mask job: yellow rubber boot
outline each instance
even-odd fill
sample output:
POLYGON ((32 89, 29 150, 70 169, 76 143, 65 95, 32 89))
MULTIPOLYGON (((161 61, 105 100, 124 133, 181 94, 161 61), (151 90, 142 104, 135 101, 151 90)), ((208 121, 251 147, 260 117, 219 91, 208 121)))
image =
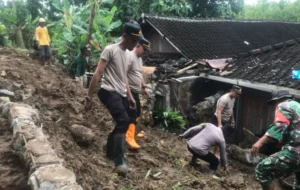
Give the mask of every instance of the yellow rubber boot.
POLYGON ((129 127, 126 134, 126 141, 131 148, 134 149, 140 149, 141 147, 136 143, 135 138, 135 124, 131 123, 129 126, 129 127))

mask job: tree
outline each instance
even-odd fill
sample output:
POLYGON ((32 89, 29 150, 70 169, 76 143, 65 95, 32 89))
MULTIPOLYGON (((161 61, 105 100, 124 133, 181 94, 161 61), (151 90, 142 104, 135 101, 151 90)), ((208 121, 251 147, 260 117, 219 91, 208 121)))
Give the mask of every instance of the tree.
POLYGON ((40 0, 27 0, 26 5, 27 8, 33 18, 37 18, 39 16, 39 12, 42 8, 42 4, 41 6, 40 0))
POLYGON ((244 0, 204 0, 198 1, 200 0, 189 0, 190 5, 191 3, 192 11, 189 16, 196 17, 210 17, 208 18, 215 17, 221 17, 225 15, 223 14, 228 14, 231 16, 235 14, 238 14, 242 9, 244 4, 244 0))
POLYGON ((118 7, 119 7, 119 11, 117 12, 116 16, 123 21, 123 22, 129 18, 135 19, 139 19, 142 13, 148 13, 161 15, 174 16, 180 16, 187 17, 191 10, 191 7, 187 1, 183 0, 126 0, 128 1, 120 0, 115 0, 114 4, 118 7))
POLYGON ((97 1, 95 0, 89 0, 90 8, 91 6, 90 10, 90 14, 89 25, 88 30, 87 41, 86 43, 88 44, 90 42, 92 33, 94 18, 95 18, 96 10, 97 1))
POLYGON ((268 1, 264 0, 260 0, 256 5, 253 6, 245 5, 241 13, 237 15, 238 20, 239 19, 268 19, 275 20, 290 21, 294 21, 299 22, 300 20, 300 0, 292 1, 286 1, 282 0, 278 2, 268 1))

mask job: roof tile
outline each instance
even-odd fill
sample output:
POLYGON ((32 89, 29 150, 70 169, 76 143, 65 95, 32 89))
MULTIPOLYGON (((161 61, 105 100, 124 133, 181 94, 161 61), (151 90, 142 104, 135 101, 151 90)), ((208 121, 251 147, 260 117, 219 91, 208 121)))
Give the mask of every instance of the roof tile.
POLYGON ((152 16, 146 15, 144 18, 147 22, 154 26, 178 48, 186 56, 193 59, 205 59, 228 58, 242 52, 247 52, 251 50, 292 39, 300 38, 300 24, 296 23, 271 21, 254 21, 232 20, 214 20, 192 19, 168 17, 152 16))

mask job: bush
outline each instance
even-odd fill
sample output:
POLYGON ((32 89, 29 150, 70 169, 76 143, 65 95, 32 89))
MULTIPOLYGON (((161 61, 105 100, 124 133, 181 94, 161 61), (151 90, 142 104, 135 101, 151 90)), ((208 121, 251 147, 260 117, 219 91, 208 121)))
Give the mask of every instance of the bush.
POLYGON ((169 111, 157 112, 154 116, 155 123, 157 123, 159 127, 160 127, 172 132, 180 130, 185 129, 186 122, 185 121, 183 117, 184 116, 179 115, 179 112, 175 111, 169 111))

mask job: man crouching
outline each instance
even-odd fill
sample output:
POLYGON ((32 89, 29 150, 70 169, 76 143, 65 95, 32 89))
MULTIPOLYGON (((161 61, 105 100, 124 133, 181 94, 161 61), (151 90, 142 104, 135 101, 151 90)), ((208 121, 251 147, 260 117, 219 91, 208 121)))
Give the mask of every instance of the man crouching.
POLYGON ((190 164, 195 166, 197 163, 197 158, 207 162, 211 165, 209 167, 210 169, 209 174, 215 174, 219 164, 219 160, 214 154, 210 152, 211 147, 218 146, 220 151, 221 159, 221 164, 227 174, 229 172, 227 168, 226 147, 225 137, 224 139, 222 128, 219 128, 214 125, 210 123, 204 123, 193 127, 189 129, 183 134, 178 136, 178 139, 184 139, 182 138, 188 139, 187 144, 188 150, 191 152, 193 156, 190 164))

